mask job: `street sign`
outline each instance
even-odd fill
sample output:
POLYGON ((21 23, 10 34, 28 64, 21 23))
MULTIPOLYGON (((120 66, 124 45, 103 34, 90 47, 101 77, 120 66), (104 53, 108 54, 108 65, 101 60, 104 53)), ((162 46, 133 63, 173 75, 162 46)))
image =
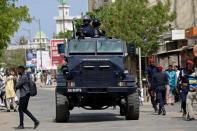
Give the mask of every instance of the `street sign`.
MULTIPOLYGON (((51 54, 52 66, 58 66, 64 64, 64 57, 62 56, 61 55, 59 52, 58 46, 60 45, 58 44, 63 44, 64 42, 64 40, 62 39, 52 39, 50 43, 51 43, 51 50, 50 48, 51 54)), ((61 45, 59 46, 61 46, 61 50, 65 50, 62 48, 65 48, 61 45)))

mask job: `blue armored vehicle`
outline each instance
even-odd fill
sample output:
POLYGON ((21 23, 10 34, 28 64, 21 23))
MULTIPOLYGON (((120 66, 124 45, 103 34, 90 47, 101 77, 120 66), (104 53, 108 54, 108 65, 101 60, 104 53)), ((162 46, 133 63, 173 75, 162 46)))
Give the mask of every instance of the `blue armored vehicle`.
POLYGON ((74 107, 81 107, 85 109, 92 110, 100 110, 118 106, 120 107, 120 115, 125 116, 126 120, 139 120, 139 96, 137 92, 137 88, 135 80, 135 77, 128 73, 125 68, 125 63, 127 54, 127 47, 125 42, 120 39, 113 38, 99 37, 85 37, 83 38, 74 38, 68 41, 65 51, 66 58, 65 56, 66 64, 62 68, 60 73, 57 78, 56 97, 56 122, 66 122, 69 120, 70 112, 74 107))

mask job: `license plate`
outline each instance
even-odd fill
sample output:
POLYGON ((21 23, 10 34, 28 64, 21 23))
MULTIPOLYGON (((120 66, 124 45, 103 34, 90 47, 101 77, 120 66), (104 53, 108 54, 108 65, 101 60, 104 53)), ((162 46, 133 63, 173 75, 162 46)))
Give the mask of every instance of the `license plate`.
POLYGON ((80 89, 68 89, 67 92, 82 92, 82 90, 80 89))

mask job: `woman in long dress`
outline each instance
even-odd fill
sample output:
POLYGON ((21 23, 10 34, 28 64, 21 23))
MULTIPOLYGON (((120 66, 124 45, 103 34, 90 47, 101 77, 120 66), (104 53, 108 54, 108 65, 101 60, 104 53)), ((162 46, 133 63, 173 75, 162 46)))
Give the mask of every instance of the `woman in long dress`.
POLYGON ((16 113, 16 106, 15 99, 16 95, 14 87, 14 80, 16 79, 14 75, 15 74, 14 71, 11 70, 8 74, 8 75, 6 79, 5 88, 6 98, 7 112, 10 112, 11 106, 12 105, 13 107, 13 109, 16 113))

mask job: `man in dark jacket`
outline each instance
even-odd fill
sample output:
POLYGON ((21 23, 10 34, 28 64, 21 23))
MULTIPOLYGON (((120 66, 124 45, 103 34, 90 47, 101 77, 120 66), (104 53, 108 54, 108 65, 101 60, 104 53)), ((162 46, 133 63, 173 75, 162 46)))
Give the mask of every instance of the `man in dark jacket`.
POLYGON ((157 108, 155 96, 154 83, 153 85, 154 81, 153 83, 153 77, 156 72, 157 74, 157 66, 156 68, 154 60, 150 59, 149 61, 149 65, 146 69, 146 73, 145 71, 146 75, 146 78, 149 86, 148 87, 148 92, 150 96, 151 100, 151 103, 155 111, 156 113, 158 109, 157 108))
POLYGON ((39 121, 32 115, 30 111, 27 110, 30 96, 30 94, 29 79, 25 73, 25 67, 21 66, 19 66, 18 69, 18 73, 20 76, 20 77, 16 85, 16 89, 19 89, 20 91, 19 107, 18 111, 19 110, 20 123, 18 127, 16 128, 20 129, 24 129, 24 122, 23 124, 24 118, 24 113, 25 113, 33 120, 34 124, 34 129, 36 129, 38 127, 39 123, 39 121))
POLYGON ((158 114, 159 116, 162 112, 163 115, 166 115, 165 107, 164 106, 165 98, 166 86, 168 83, 168 75, 166 73, 162 72, 162 69, 164 69, 160 66, 158 66, 157 69, 158 69, 158 73, 154 74, 153 79, 154 86, 156 93, 157 102, 159 103, 159 109, 158 114))

